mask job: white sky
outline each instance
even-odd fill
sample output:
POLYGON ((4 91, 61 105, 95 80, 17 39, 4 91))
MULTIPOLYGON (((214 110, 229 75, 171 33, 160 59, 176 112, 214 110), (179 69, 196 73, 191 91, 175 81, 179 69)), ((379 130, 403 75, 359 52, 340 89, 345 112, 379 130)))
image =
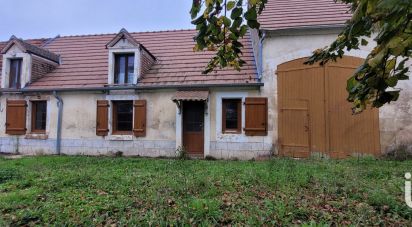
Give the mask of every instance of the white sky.
POLYGON ((0 40, 4 41, 9 39, 11 35, 15 35, 20 38, 26 39, 31 38, 48 38, 54 37, 59 34, 64 35, 94 34, 109 33, 117 33, 121 28, 125 28, 130 32, 193 28, 189 21, 191 21, 189 12, 191 4, 191 0, 109 0, 0 0, 0 40))

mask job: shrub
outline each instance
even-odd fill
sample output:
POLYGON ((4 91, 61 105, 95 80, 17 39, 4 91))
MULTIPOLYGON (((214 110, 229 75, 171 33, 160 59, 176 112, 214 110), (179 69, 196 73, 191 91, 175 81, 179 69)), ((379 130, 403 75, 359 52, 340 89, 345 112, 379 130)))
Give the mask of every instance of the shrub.
POLYGON ((176 149, 176 154, 177 158, 181 160, 185 160, 189 159, 189 156, 186 150, 183 146, 181 146, 176 149))
POLYGON ((1 184, 14 179, 20 178, 20 173, 15 169, 0 169, 0 184, 1 184))
POLYGON ((401 144, 389 150, 385 153, 384 157, 391 160, 397 160, 399 161, 408 160, 412 159, 412 145, 402 144, 401 144))

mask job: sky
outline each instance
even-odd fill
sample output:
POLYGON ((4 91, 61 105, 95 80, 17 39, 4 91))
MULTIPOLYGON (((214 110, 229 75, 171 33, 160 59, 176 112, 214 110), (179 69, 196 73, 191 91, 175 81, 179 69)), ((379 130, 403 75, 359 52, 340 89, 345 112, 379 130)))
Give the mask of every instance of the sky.
POLYGON ((111 33, 117 33, 121 28, 125 28, 130 32, 151 31, 192 28, 189 12, 192 0, 0 0, 0 13, 1 17, 0 24, 0 41, 8 40, 13 35, 23 39, 36 38, 51 38, 56 36, 111 33))

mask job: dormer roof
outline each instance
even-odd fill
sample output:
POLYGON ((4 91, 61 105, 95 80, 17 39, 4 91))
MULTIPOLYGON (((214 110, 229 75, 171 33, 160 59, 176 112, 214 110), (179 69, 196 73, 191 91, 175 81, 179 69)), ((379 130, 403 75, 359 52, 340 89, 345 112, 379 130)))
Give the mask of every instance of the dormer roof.
POLYGON ((40 47, 33 45, 18 38, 13 35, 7 43, 5 47, 1 50, 1 54, 5 54, 11 47, 15 45, 19 47, 23 52, 33 54, 51 61, 58 63, 60 62, 60 56, 50 51, 40 47))
POLYGON ((124 28, 123 27, 120 31, 111 41, 106 44, 106 48, 109 48, 115 46, 121 39, 125 39, 131 44, 134 46, 138 47, 140 44, 139 42, 135 40, 129 32, 124 28))

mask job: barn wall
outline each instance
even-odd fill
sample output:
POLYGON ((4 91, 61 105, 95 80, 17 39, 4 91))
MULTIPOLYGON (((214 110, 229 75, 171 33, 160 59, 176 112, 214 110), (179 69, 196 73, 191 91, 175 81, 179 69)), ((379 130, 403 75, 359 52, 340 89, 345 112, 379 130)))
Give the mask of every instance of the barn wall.
MULTIPOLYGON (((302 31, 274 33, 268 33, 264 41, 263 58, 263 78, 266 83, 270 85, 273 90, 274 96, 274 108, 277 109, 277 87, 276 70, 278 65, 299 58, 310 56, 313 50, 324 47, 334 41, 339 33, 339 30, 323 30, 321 31, 302 31)), ((393 103, 385 106, 380 109, 380 132, 381 150, 384 152, 400 144, 412 144, 412 80, 399 82, 398 87, 403 89, 399 101, 393 103)), ((369 46, 364 47, 360 50, 352 51, 346 54, 350 56, 365 58, 372 48, 373 42, 371 40, 369 46)), ((277 124, 274 127, 273 140, 278 139, 277 124)), ((278 117, 277 112, 272 115, 272 122, 278 122, 278 117)))

